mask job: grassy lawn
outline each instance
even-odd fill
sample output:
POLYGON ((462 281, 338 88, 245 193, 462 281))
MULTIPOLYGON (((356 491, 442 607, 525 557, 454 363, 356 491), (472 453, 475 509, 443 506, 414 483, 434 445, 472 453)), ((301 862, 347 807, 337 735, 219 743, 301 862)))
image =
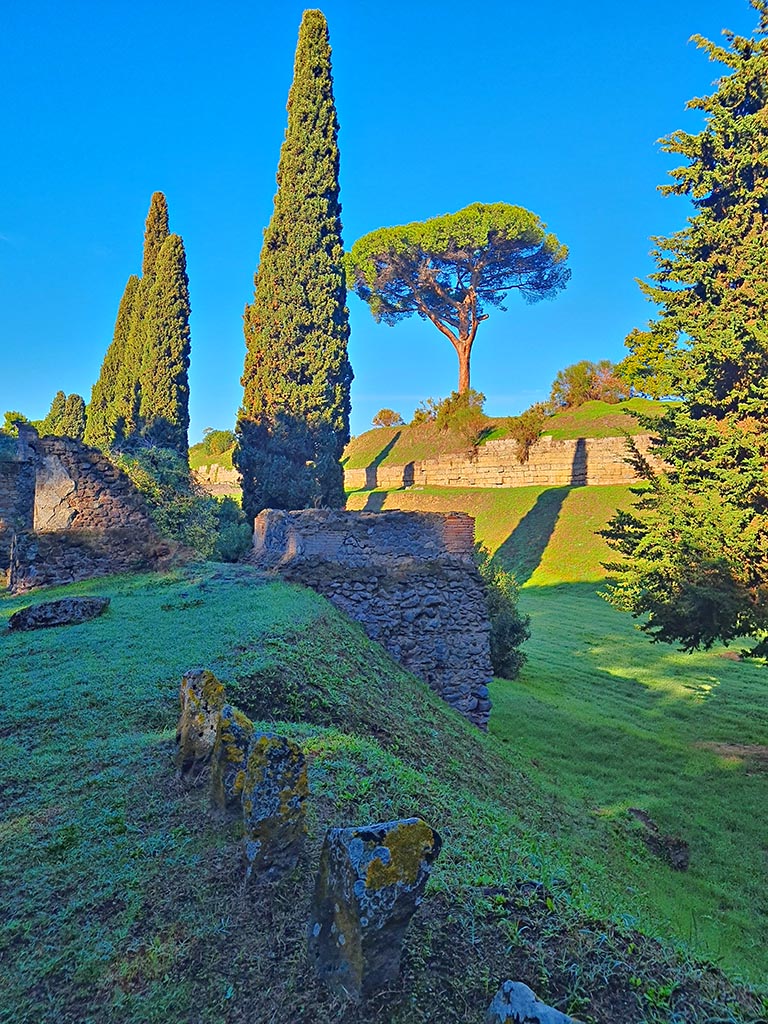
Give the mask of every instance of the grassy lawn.
POLYGON ((476 1024, 501 979, 523 979, 552 1003, 588 1022, 756 1020, 761 1000, 692 961, 690 952, 653 941, 667 926, 646 881, 660 869, 612 805, 594 814, 577 781, 562 787, 548 763, 537 767, 518 727, 498 732, 517 699, 530 702, 531 735, 545 732, 546 690, 530 698, 530 684, 497 684, 496 735, 479 734, 318 596, 303 589, 265 580, 247 568, 206 564, 155 576, 104 579, 20 598, 0 599, 0 623, 20 605, 66 592, 109 595, 110 610, 98 620, 63 629, 1 634, 4 694, 0 715, 0 836, 0 1020, 9 1024, 100 1024, 104 1022, 194 1024, 410 1024, 433 1021, 476 1024), (310 977, 305 956, 305 928, 320 844, 327 827, 416 814, 438 826, 445 844, 426 901, 409 934, 400 983, 360 1009, 345 1009, 310 977), (225 680, 230 696, 254 718, 299 740, 309 756, 311 792, 307 851, 298 869, 267 894, 243 889, 238 828, 211 814, 204 790, 185 790, 177 781, 171 758, 181 672, 203 664, 225 680))
MULTIPOLYGON (((449 430, 438 430, 432 422, 419 425, 372 429, 352 439, 346 449, 343 464, 346 469, 362 468, 374 465, 399 465, 466 450, 466 442, 457 434, 449 430)), ((661 415, 665 404, 637 397, 626 402, 613 405, 598 401, 590 401, 575 409, 557 413, 547 421, 543 432, 557 439, 598 438, 640 433, 643 429, 636 418, 636 414, 661 415)), ((488 418, 489 431, 485 440, 499 439, 509 436, 505 420, 488 418)))
POLYGON ((477 518, 476 534, 514 571, 522 584, 521 605, 532 616, 532 637, 526 648, 529 660, 518 682, 495 682, 490 732, 502 744, 525 754, 536 777, 557 792, 584 803, 621 834, 638 833, 641 827, 627 812, 630 807, 646 811, 664 833, 684 839, 691 848, 690 870, 676 872, 654 858, 645 864, 641 889, 670 934, 683 938, 725 964, 758 980, 768 975, 768 902, 763 891, 768 857, 765 808, 768 777, 768 715, 765 698, 768 670, 763 665, 731 660, 734 654, 721 648, 688 656, 669 646, 650 643, 630 617, 613 610, 599 595, 603 562, 612 552, 596 533, 617 507, 626 507, 632 498, 627 486, 579 488, 460 489, 432 489, 350 494, 349 507, 409 508, 435 511, 466 510, 477 518))

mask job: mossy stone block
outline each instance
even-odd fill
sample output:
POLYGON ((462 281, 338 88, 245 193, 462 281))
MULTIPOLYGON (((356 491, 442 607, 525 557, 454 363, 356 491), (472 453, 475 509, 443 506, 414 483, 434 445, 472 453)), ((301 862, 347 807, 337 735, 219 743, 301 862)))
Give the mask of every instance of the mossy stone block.
POLYGON ((365 998, 398 978, 402 946, 408 924, 421 902, 432 867, 441 847, 440 835, 419 817, 352 828, 336 828, 328 830, 322 852, 308 934, 309 956, 317 974, 334 992, 356 999, 365 998))
POLYGON ((245 835, 244 849, 247 879, 257 875, 261 880, 271 881, 293 869, 298 861, 306 834, 305 801, 309 791, 305 755, 297 744, 289 739, 269 733, 254 733, 249 747, 242 790, 242 804, 245 835))
POLYGON ((249 747, 254 731, 254 725, 241 711, 230 704, 225 704, 220 712, 211 761, 211 798, 213 806, 222 812, 240 811, 245 780, 245 773, 249 747))
POLYGON ((198 778, 203 767, 209 763, 213 752, 220 713, 225 703, 224 687, 212 672, 198 669, 189 671, 183 675, 180 687, 180 698, 181 712, 177 727, 176 741, 177 745, 176 760, 184 779, 192 781, 198 778))

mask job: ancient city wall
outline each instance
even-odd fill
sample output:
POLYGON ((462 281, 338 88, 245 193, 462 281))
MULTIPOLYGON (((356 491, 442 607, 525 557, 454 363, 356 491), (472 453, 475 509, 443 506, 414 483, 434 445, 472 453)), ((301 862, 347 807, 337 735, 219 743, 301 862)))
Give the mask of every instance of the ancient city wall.
POLYGON ((159 537, 144 500, 127 476, 96 450, 68 438, 38 437, 33 428, 20 427, 20 437, 11 450, 3 452, 0 458, 0 575, 14 592, 113 573, 150 568, 169 553, 169 545, 159 537))
POLYGON ((486 728, 490 710, 487 685, 493 675, 490 659, 490 627, 483 583, 473 562, 474 520, 464 513, 441 514, 394 511, 377 513, 313 510, 294 512, 266 510, 256 518, 253 550, 249 560, 253 565, 279 573, 283 578, 312 587, 361 624, 371 638, 381 643, 402 665, 425 680, 447 702, 481 728, 486 728))
MULTIPOLYGON (((516 442, 508 439, 490 441, 471 453, 446 454, 438 458, 421 460, 398 466, 380 465, 345 471, 345 486, 349 490, 411 486, 466 487, 572 486, 629 483, 636 479, 634 469, 627 461, 627 445, 623 437, 558 440, 544 436, 532 448, 527 462, 520 464, 516 454, 516 442)), ((632 440, 653 466, 659 462, 649 455, 650 435, 638 435, 632 440)))

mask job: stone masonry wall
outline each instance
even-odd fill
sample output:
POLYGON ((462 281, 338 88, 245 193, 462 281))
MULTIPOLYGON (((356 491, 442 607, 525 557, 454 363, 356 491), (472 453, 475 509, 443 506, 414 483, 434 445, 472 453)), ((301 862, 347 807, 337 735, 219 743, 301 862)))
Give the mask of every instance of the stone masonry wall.
MULTIPOLYGON (((490 441, 470 454, 447 454, 438 458, 421 460, 399 466, 382 465, 344 471, 346 489, 398 488, 406 486, 473 487, 572 486, 629 483, 637 479, 634 469, 627 461, 627 449, 624 437, 557 440, 545 435, 532 447, 527 463, 520 464, 515 453, 515 442, 508 439, 490 441)), ((650 435, 638 435, 633 439, 653 467, 661 464, 649 454, 650 435)))
POLYGON ((439 514, 394 511, 381 513, 316 510, 293 512, 266 510, 256 518, 253 550, 249 560, 258 567, 278 572, 283 578, 312 587, 361 624, 371 638, 381 643, 402 665, 425 680, 447 702, 481 728, 486 729, 490 710, 487 684, 491 680, 490 629, 484 586, 473 562, 474 520, 464 513, 439 514))
POLYGON ((98 451, 69 438, 38 437, 34 429, 22 426, 13 452, 4 452, 0 467, 0 573, 5 575, 8 587, 15 592, 107 574, 151 568, 170 553, 170 546, 159 537, 143 498, 127 476, 98 451))

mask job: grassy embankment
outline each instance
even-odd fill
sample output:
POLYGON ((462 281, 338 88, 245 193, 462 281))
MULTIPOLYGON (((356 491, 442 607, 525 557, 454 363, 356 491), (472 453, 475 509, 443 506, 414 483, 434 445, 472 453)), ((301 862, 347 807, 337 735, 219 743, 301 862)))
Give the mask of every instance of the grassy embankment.
POLYGON ((528 662, 519 681, 494 683, 491 735, 526 755, 537 780, 572 799, 584 801, 594 815, 624 831, 632 827, 629 807, 646 811, 664 833, 683 838, 691 848, 690 870, 678 873, 660 863, 647 863, 641 888, 670 931, 733 969, 746 971, 754 978, 766 977, 768 908, 762 886, 766 868, 765 787, 768 774, 768 716, 765 709, 766 667, 733 659, 739 656, 722 648, 689 656, 668 646, 651 644, 631 618, 612 609, 598 596, 605 573, 600 563, 612 554, 596 533, 616 507, 627 506, 632 498, 626 486, 582 488, 440 489, 352 493, 349 507, 466 510, 477 518, 477 535, 514 571, 523 585, 520 605, 532 616, 532 638, 527 646, 528 662))

